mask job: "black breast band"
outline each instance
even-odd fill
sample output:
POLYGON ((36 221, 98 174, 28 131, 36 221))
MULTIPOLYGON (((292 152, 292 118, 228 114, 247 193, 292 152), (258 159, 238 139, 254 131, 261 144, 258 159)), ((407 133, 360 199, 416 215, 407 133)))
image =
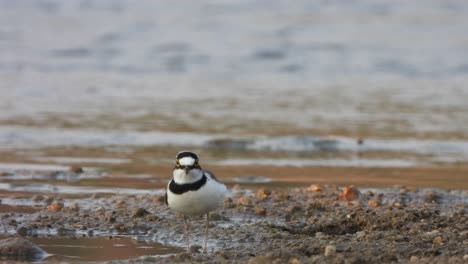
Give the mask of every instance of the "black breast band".
POLYGON ((196 182, 183 184, 178 184, 172 179, 169 185, 169 189, 172 193, 180 195, 189 191, 195 191, 199 189, 204 185, 206 184, 207 178, 207 177, 203 174, 202 178, 196 182))

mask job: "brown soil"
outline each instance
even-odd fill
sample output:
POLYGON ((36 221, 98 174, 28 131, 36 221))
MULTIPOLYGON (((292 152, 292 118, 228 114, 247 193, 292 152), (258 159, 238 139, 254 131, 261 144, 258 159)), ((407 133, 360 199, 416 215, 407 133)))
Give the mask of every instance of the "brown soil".
MULTIPOLYGON (((354 187, 349 188, 355 195, 346 195, 339 187, 317 184, 311 187, 294 189, 259 189, 255 192, 236 187, 230 197, 225 200, 224 209, 211 214, 209 254, 198 253, 203 240, 204 219, 191 218, 192 254, 180 253, 174 255, 158 257, 147 256, 142 258, 126 260, 125 262, 154 261, 162 263, 284 263, 388 263, 392 262, 461 263, 467 258, 468 228, 468 207, 466 191, 412 190, 405 188, 377 191, 361 191, 354 187)), ((73 239, 78 236, 102 236, 129 235, 141 239, 179 247, 183 251, 184 243, 182 218, 176 215, 167 208, 161 196, 126 196, 112 195, 107 197, 64 200, 57 198, 52 202, 63 201, 64 207, 53 211, 45 200, 41 211, 30 214, 12 212, 1 214, 0 229, 10 234, 15 231, 27 237, 45 234, 73 239)))

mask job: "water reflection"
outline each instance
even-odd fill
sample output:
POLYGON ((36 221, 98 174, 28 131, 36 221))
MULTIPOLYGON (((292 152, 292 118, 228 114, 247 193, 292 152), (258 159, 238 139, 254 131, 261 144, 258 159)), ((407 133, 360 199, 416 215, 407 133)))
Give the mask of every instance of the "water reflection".
POLYGON ((129 237, 123 237, 113 236, 112 239, 106 238, 61 238, 57 237, 51 238, 31 238, 31 240, 46 251, 49 255, 42 263, 71 262, 79 261, 88 262, 92 262, 118 260, 133 259, 143 256, 151 256, 172 254, 182 252, 180 248, 168 246, 164 246, 160 244, 134 240, 129 237))

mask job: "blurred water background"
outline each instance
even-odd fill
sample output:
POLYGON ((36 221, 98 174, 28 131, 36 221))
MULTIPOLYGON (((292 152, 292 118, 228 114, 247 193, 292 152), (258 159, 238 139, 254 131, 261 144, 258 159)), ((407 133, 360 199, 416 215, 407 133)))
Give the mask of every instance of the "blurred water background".
POLYGON ((316 1, 299 0, 293 1, 204 1, 56 0, 16 1, 0 0, 0 149, 7 151, 22 149, 68 146, 90 147, 109 146, 143 147, 174 146, 178 148, 200 147, 225 151, 248 151, 285 154, 271 159, 248 159, 241 153, 232 159, 216 161, 220 164, 265 164, 303 166, 413 166, 467 163, 468 154, 468 2, 448 0, 316 1), (375 153, 361 160, 355 156, 356 152, 375 153), (310 155, 325 152, 333 155, 310 155), (345 153, 353 153, 352 159, 345 153))

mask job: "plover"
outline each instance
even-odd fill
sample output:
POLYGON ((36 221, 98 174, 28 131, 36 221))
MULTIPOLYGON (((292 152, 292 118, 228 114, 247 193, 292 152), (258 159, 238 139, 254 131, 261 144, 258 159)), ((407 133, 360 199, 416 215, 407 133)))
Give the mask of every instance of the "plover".
POLYGON ((187 216, 193 216, 206 215, 205 239, 204 243, 203 252, 207 252, 207 248, 209 221, 209 212, 214 210, 222 204, 226 191, 226 186, 218 181, 212 173, 201 168, 199 164, 199 158, 195 153, 188 151, 180 151, 176 157, 176 163, 173 172, 173 176, 166 189, 166 204, 173 210, 183 215, 185 236, 187 247, 187 252, 190 253, 190 249, 189 228, 187 220, 187 216))

